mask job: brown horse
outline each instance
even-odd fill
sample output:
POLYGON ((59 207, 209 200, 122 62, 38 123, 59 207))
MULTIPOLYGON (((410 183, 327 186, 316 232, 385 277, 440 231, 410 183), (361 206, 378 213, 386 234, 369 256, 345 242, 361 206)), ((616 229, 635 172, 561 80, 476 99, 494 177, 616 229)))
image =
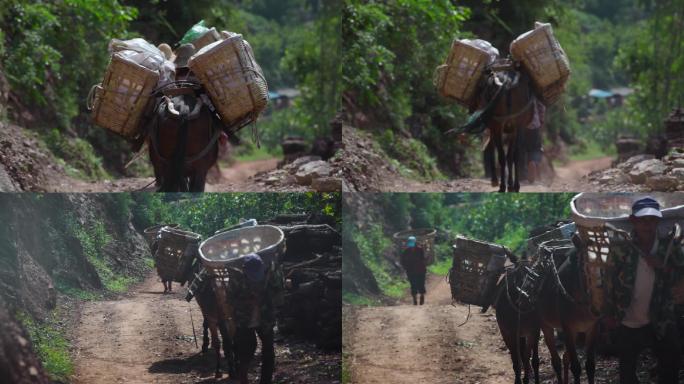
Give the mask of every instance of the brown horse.
POLYGON ((524 262, 516 262, 515 266, 506 270, 503 278, 497 286, 494 306, 498 326, 503 339, 510 353, 515 375, 515 384, 528 383, 533 369, 535 384, 539 384, 539 358, 538 354, 540 325, 537 309, 531 295, 523 289, 539 278, 524 262), (521 364, 524 370, 524 376, 521 380, 521 364))
POLYGON ((207 172, 216 163, 218 156, 218 139, 224 127, 204 100, 209 100, 201 97, 201 89, 199 84, 191 80, 184 80, 168 84, 158 91, 154 110, 147 128, 149 144, 149 154, 154 170, 155 178, 159 191, 168 192, 204 192, 207 172))
POLYGON ((489 137, 485 145, 485 158, 493 186, 499 185, 499 192, 518 192, 520 188, 519 178, 522 158, 520 152, 522 147, 520 130, 528 126, 533 118, 535 97, 530 77, 518 66, 508 60, 498 60, 489 67, 486 76, 483 81, 481 96, 476 102, 477 108, 485 108, 483 115, 483 120, 489 132, 489 137), (495 149, 498 158, 500 173, 500 181, 498 181, 494 154, 495 149))
MULTIPOLYGON (((589 383, 594 384, 596 346, 598 337, 599 316, 592 311, 590 302, 580 265, 579 257, 566 251, 554 252, 542 246, 541 262, 547 276, 542 287, 538 306, 540 322, 546 343, 552 358, 552 365, 559 382, 568 383, 568 365, 573 374, 575 384, 580 383, 581 368, 577 352, 578 337, 581 332, 585 334, 585 350, 586 360, 585 367, 589 383), (563 376, 561 376, 561 362, 556 349, 554 336, 554 329, 559 329, 563 331, 566 350, 563 357, 563 376)), ((579 249, 577 241, 574 246, 579 249)))
POLYGON ((189 301, 194 296, 199 306, 203 316, 203 334, 202 353, 208 353, 209 338, 207 334, 211 333, 211 344, 216 356, 216 361, 215 378, 221 378, 220 361, 221 340, 218 335, 220 333, 223 340, 223 349, 228 367, 228 372, 230 377, 235 377, 236 373, 236 364, 233 341, 234 327, 231 327, 225 319, 227 318, 219 304, 218 296, 215 291, 216 288, 207 274, 202 270, 199 260, 196 260, 194 264, 186 270, 184 275, 186 281, 181 283, 182 285, 188 281, 192 281, 192 285, 188 288, 191 293, 185 298, 189 301))

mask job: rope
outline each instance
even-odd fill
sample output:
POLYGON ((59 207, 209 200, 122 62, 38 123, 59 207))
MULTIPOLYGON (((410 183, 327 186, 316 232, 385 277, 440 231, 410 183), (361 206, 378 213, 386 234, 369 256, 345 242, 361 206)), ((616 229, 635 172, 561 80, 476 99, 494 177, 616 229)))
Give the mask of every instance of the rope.
MULTIPOLYGON (((464 322, 458 325, 458 327, 460 327, 466 324, 468 321, 471 315, 471 306, 472 305, 468 304, 468 313, 466 318, 464 322)), ((452 306, 456 307, 455 306, 452 301, 452 306)))
POLYGON ((193 335, 196 346, 196 348, 199 348, 196 335, 194 324, 194 321, 192 315, 192 311, 190 306, 188 303, 188 310, 190 314, 192 330, 193 330, 193 335))

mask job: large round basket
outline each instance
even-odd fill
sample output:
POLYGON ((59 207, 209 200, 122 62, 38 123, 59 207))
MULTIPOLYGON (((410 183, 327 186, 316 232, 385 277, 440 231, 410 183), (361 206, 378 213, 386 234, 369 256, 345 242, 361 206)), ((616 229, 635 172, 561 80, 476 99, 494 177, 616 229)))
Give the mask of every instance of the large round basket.
POLYGON ((158 248, 155 256, 155 260, 158 274, 164 280, 172 280, 180 282, 184 281, 183 273, 196 255, 198 246, 201 240, 201 236, 195 233, 166 226, 161 229, 159 235, 158 248))
MULTIPOLYGON (((612 282, 612 276, 614 272, 614 267, 610 254, 609 228, 605 224, 628 232, 632 230, 629 218, 633 202, 647 195, 642 193, 625 194, 581 193, 574 197, 571 202, 572 218, 576 225, 578 234, 586 246, 580 253, 580 260, 586 283, 590 293, 593 310, 598 313, 603 313, 615 304, 611 302, 612 282)), ((658 231, 661 236, 670 231, 675 222, 684 225, 684 194, 650 193, 648 195, 656 199, 660 204, 663 217, 659 224, 658 231)))
POLYGON ((176 228, 180 225, 175 223, 173 224, 162 224, 151 226, 143 230, 145 240, 150 248, 151 249, 154 243, 158 240, 158 236, 161 229, 166 226, 173 228, 176 228))
POLYGON ((416 229, 410 229, 398 232, 393 235, 393 238, 397 247, 401 250, 405 246, 407 241, 410 236, 415 236, 417 244, 421 245, 424 250, 428 265, 434 263, 434 243, 436 235, 436 230, 431 228, 420 228, 416 229))
POLYGON ((257 225, 255 226, 234 229, 219 233, 207 239, 200 245, 199 252, 203 265, 210 269, 223 269, 230 266, 240 266, 245 255, 256 252, 268 266, 271 262, 277 262, 279 257, 284 251, 285 246, 284 233, 277 227, 269 225, 257 225))

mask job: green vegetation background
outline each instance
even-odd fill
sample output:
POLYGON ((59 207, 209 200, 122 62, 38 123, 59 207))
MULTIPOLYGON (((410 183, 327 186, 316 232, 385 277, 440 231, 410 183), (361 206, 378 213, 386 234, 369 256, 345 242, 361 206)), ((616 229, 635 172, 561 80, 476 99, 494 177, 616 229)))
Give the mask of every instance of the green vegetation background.
MULTIPOLYGON (((85 101, 91 86, 101 81, 108 61, 107 45, 112 38, 142 37, 156 45, 165 42, 174 47, 189 27, 202 19, 206 20, 207 25, 240 33, 250 42, 272 90, 284 87, 294 87, 302 91, 293 108, 273 111, 259 123, 263 143, 272 151, 276 151, 282 137, 288 134, 295 134, 310 138, 328 133, 328 123, 338 109, 340 62, 338 58, 341 43, 339 29, 341 6, 338 0, 246 0, 238 2, 226 0, 170 1, 112 0, 8 0, 0 3, 0 74, 4 73, 10 85, 12 106, 17 115, 28 110, 36 119, 28 126, 63 163, 71 175, 92 180, 128 173, 139 174, 149 173, 149 167, 140 166, 135 170, 124 170, 123 166, 132 155, 125 141, 89 122, 85 101)), ((249 151, 253 146, 249 138, 241 152, 249 151)))
MULTIPOLYGON (((373 294, 373 290, 343 285, 343 302, 354 304, 373 304, 384 298, 397 299, 407 295, 408 283, 396 257, 398 249, 392 239, 392 234, 403 229, 428 227, 438 229, 435 263, 429 267, 429 272, 445 276, 451 266, 451 246, 456 234, 480 240, 504 245, 517 254, 521 254, 525 247, 529 231, 535 228, 553 223, 570 217, 570 201, 574 195, 569 193, 511 194, 456 193, 450 194, 422 193, 395 193, 391 194, 370 194, 354 197, 365 199, 362 215, 345 205, 343 215, 344 237, 358 246, 361 261, 372 274, 378 285, 380 296, 373 294)), ((342 268, 346 279, 355 279, 355 269, 345 263, 342 268)), ((345 246, 345 256, 349 252, 345 246)))
POLYGON ((432 83, 434 68, 445 61, 453 38, 479 38, 488 40, 505 56, 511 41, 533 27, 534 21, 550 22, 571 63, 572 73, 567 90, 561 100, 547 112, 547 148, 553 148, 554 155, 570 144, 569 156, 597 156, 614 153, 614 144, 618 134, 632 134, 639 138, 663 132, 663 121, 672 109, 684 101, 684 0, 532 0, 510 1, 488 0, 345 0, 342 23, 344 51, 343 86, 343 105, 355 126, 372 132, 386 153, 413 171, 419 179, 437 179, 446 176, 482 175, 478 145, 464 145, 442 133, 466 122, 467 110, 438 96, 432 83), (608 88, 627 85, 635 90, 622 108, 609 109, 605 102, 590 102, 587 95, 591 88, 608 88))

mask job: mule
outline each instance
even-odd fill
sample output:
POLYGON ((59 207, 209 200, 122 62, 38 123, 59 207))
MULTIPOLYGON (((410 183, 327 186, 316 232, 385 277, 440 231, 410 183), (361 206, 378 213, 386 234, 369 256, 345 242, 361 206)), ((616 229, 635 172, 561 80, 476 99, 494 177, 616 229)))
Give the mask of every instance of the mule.
POLYGON ((529 384, 532 373, 534 373, 534 383, 539 384, 539 344, 540 322, 535 304, 521 288, 525 286, 529 279, 538 279, 524 262, 516 263, 515 267, 506 270, 504 277, 496 287, 496 297, 494 305, 498 327, 510 354, 515 376, 515 384, 529 384), (521 365, 524 370, 524 375, 521 379, 521 365))
MULTIPOLYGON (((546 343, 552 358, 552 365, 559 383, 569 383, 568 367, 572 372, 575 384, 580 384, 581 368, 577 352, 578 337, 580 333, 585 333, 585 353, 586 357, 585 368, 589 384, 594 384, 596 349, 598 337, 600 316, 592 311, 590 298, 581 268, 579 256, 568 257, 568 253, 547 255, 544 262, 544 268, 548 275, 541 290, 538 308, 540 322, 546 343), (566 350, 563 357, 563 375, 561 375, 561 361, 556 349, 554 336, 554 329, 561 329, 563 333, 566 350)), ((575 249, 579 248, 575 241, 575 249)))
POLYGON ((209 340, 209 334, 211 334, 211 345, 215 353, 216 359, 215 377, 218 378, 222 377, 220 366, 221 357, 220 354, 222 343, 224 354, 228 368, 229 377, 235 377, 237 364, 234 351, 234 328, 225 319, 228 317, 223 312, 219 303, 219 299, 211 279, 201 272, 201 268, 199 260, 195 260, 195 263, 184 272, 185 280, 182 284, 193 279, 196 275, 200 278, 193 281, 192 292, 203 316, 203 332, 202 353, 206 354, 208 352, 209 340), (220 332, 223 343, 219 337, 220 332))
POLYGON ((487 107, 487 117, 483 116, 489 135, 484 147, 486 165, 493 186, 499 185, 499 192, 516 192, 520 190, 521 153, 522 145, 520 131, 531 123, 533 117, 535 97, 531 80, 528 74, 508 60, 499 60, 490 66, 481 86, 483 90, 479 99, 475 102, 478 109, 487 107), (494 153, 498 158, 500 180, 497 179, 496 163, 494 153))

